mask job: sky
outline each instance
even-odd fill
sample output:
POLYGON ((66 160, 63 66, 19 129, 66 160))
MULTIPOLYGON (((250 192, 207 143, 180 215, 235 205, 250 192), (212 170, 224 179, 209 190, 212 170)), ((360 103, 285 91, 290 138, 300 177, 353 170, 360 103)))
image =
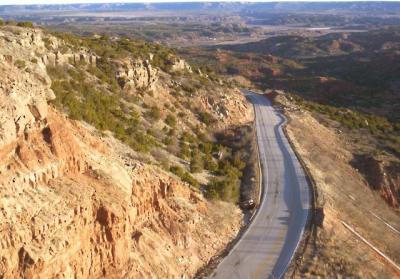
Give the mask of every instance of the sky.
MULTIPOLYGON (((59 4, 82 3, 133 3, 160 2, 207 2, 214 1, 221 2, 221 0, 165 0, 107 0, 0 0, 0 5, 16 5, 39 4, 59 4)), ((274 1, 283 2, 288 2, 299 1, 299 0, 274 0, 276 1, 270 0, 271 1, 265 0, 252 0, 243 2, 247 2, 276 2, 274 1)), ((329 0, 314 0, 316 2, 329 2, 329 0)), ((345 2, 349 0, 335 0, 335 2, 340 2, 342 1, 345 2)), ((231 1, 229 0, 222 0, 223 1, 231 1)), ((301 1, 305 0, 300 0, 301 1)))

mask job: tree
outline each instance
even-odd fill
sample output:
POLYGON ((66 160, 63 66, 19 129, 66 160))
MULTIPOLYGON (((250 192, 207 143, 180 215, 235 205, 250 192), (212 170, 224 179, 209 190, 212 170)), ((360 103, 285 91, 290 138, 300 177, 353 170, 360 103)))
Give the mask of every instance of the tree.
POLYGON ((204 163, 201 155, 197 148, 196 149, 192 151, 190 163, 190 170, 192 173, 196 173, 202 171, 204 167, 204 163))
POLYGON ((206 154, 204 158, 204 165, 205 169, 206 169, 212 172, 216 172, 218 169, 218 165, 214 160, 211 154, 206 154))

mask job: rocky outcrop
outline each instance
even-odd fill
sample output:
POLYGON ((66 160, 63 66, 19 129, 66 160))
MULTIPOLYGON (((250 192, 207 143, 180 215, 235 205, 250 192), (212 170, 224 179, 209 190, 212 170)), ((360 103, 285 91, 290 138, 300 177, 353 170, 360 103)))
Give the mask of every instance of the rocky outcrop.
POLYGON ((228 125, 234 125, 238 123, 244 123, 251 122, 253 118, 253 113, 251 108, 245 100, 245 97, 238 91, 233 91, 228 93, 230 94, 222 93, 217 96, 206 95, 196 96, 199 100, 197 103, 201 106, 204 110, 209 112, 217 118, 221 124, 228 125))
POLYGON ((355 166, 364 176, 367 181, 369 186, 374 190, 379 192, 381 196, 390 206, 398 208, 400 205, 400 163, 392 160, 389 160, 383 157, 380 158, 367 155, 360 155, 356 156, 353 162, 355 166))
POLYGON ((60 51, 50 52, 46 54, 41 58, 42 62, 46 65, 53 66, 71 64, 76 64, 83 63, 89 65, 96 66, 97 59, 97 55, 93 54, 86 50, 82 49, 81 51, 75 53, 71 52, 65 53, 61 53, 60 51))
POLYGON ((123 63, 119 63, 119 68, 116 74, 116 76, 119 81, 121 86, 126 90, 135 90, 148 89, 152 89, 158 79, 158 70, 153 68, 148 60, 137 60, 129 59, 123 63))
MULTIPOLYGON (((180 277, 184 274, 191 275, 232 237, 231 228, 220 231, 222 237, 217 237, 210 221, 208 207, 201 195, 167 174, 137 162, 126 163, 129 159, 115 156, 108 146, 100 142, 77 123, 72 123, 51 109, 47 117, 47 127, 30 132, 28 139, 21 137, 7 146, 1 146, 1 163, 2 169, 0 193, 0 215, 2 221, 0 233, 0 275, 6 278, 52 278, 58 276, 84 278, 106 276, 119 272, 121 278, 155 278, 180 277)), ((239 224, 232 223, 234 231, 239 224)))
MULTIPOLYGON (((9 44, 5 44, 4 40, 0 41, 0 78, 0 146, 6 146, 20 137, 26 135, 31 129, 40 128, 46 124, 47 110, 47 101, 51 100, 55 98, 54 94, 50 88, 51 81, 47 75, 43 64, 36 64, 31 62, 26 58, 30 56, 29 51, 23 51, 26 47, 27 43, 25 39, 25 32, 20 47, 9 48, 9 44)), ((39 48, 42 44, 38 44, 39 48)))
POLYGON ((186 278, 191 276, 206 263, 232 239, 240 226, 241 213, 235 206, 222 203, 211 204, 204 200, 201 194, 173 176, 154 166, 147 165, 132 159, 133 150, 111 137, 99 137, 97 131, 85 124, 70 120, 47 104, 55 97, 50 88, 51 82, 46 72, 46 65, 39 58, 49 54, 40 42, 33 43, 27 35, 5 29, 0 29, 13 43, 11 47, 8 40, 0 37, 0 132, 0 278, 186 278))
POLYGON ((179 58, 173 58, 171 64, 171 71, 175 72, 176 71, 187 71, 190 73, 192 73, 192 69, 190 65, 183 59, 179 58))

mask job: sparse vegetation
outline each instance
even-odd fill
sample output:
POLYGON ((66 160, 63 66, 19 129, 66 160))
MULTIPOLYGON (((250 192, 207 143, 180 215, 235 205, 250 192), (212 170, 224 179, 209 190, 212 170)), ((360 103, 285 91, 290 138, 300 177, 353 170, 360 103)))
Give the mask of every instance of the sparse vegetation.
MULTIPOLYGON (((182 74, 179 78, 186 80, 181 89, 189 96, 179 97, 172 103, 155 103, 146 98, 155 98, 150 94, 138 94, 134 96, 126 93, 121 88, 121 80, 117 80, 115 73, 115 65, 108 59, 115 59, 130 55, 140 57, 146 57, 147 53, 154 48, 164 54, 165 49, 147 43, 143 44, 125 39, 115 42, 106 37, 96 39, 90 38, 83 38, 67 34, 56 34, 60 38, 66 40, 67 46, 73 49, 79 45, 83 45, 96 51, 99 56, 95 65, 78 64, 74 63, 64 66, 48 67, 47 71, 52 79, 52 88, 57 97, 54 101, 54 105, 68 113, 71 118, 86 121, 102 131, 108 130, 112 132, 115 137, 131 146, 136 151, 142 153, 150 153, 161 167, 173 173, 194 187, 199 187, 200 183, 189 173, 211 172, 215 178, 204 186, 206 196, 213 199, 221 199, 232 202, 239 201, 242 172, 245 165, 241 163, 237 154, 228 147, 222 145, 212 136, 209 130, 196 126, 183 129, 177 125, 176 114, 183 122, 188 115, 181 109, 186 108, 192 109, 193 117, 196 117, 208 127, 216 124, 217 119, 210 113, 199 108, 191 102, 190 94, 194 94, 199 90, 203 89, 204 81, 198 81, 199 76, 182 74), (187 162, 187 167, 179 166, 169 159, 168 153, 179 157, 187 162), (161 131, 151 126, 160 124, 162 118, 166 126, 161 131), (140 106, 140 112, 133 107, 140 106)), ((167 67, 159 55, 152 58, 157 60, 153 65, 162 64, 158 67, 167 67)), ((47 43, 50 48, 50 40, 47 43)))
POLYGON ((398 129, 399 123, 389 121, 388 119, 382 116, 379 116, 372 114, 363 113, 345 108, 340 108, 328 105, 325 105, 310 101, 306 101, 298 96, 294 96, 294 98, 298 104, 311 111, 317 112, 326 116, 333 120, 337 121, 345 127, 351 130, 367 131, 371 137, 376 139, 381 145, 384 148, 398 156, 400 156, 397 139, 399 138, 400 134, 398 129))
POLYGON ((171 115, 168 115, 165 120, 165 123, 171 127, 174 128, 176 126, 177 122, 175 116, 171 115))
POLYGON ((216 120, 212 115, 207 112, 200 112, 199 115, 199 120, 203 122, 203 123, 207 125, 211 125, 215 123, 216 121, 216 120))
POLYGON ((14 64, 14 65, 20 69, 22 69, 26 67, 26 65, 25 61, 21 60, 16 60, 14 64))
POLYGON ((199 186, 199 182, 195 179, 186 171, 182 168, 178 166, 172 166, 170 169, 170 171, 179 177, 184 181, 195 187, 197 187, 199 186))
POLYGON ((18 21, 17 26, 21 27, 30 28, 34 28, 34 27, 33 23, 28 21, 23 21, 25 22, 19 22, 18 21))
POLYGON ((155 121, 160 119, 161 117, 161 113, 160 109, 156 106, 152 106, 147 112, 146 115, 153 120, 155 120, 155 121))
POLYGON ((203 159, 198 149, 194 149, 191 153, 190 167, 190 171, 193 173, 196 173, 202 171, 204 167, 204 164, 203 159))

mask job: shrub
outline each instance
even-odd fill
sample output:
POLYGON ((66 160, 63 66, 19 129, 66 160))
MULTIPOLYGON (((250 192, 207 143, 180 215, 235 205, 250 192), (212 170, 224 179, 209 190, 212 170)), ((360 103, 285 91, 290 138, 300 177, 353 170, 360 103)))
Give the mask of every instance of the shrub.
POLYGON ((26 67, 26 65, 25 61, 21 60, 16 60, 14 64, 17 68, 22 69, 26 67))
POLYGON ((24 22, 19 22, 18 21, 17 26, 21 27, 34 28, 34 26, 32 22, 26 21, 24 22))
POLYGON ((188 132, 186 131, 182 133, 181 139, 183 142, 194 143, 197 141, 196 137, 188 132))
POLYGON ((189 158, 190 154, 190 150, 189 145, 184 142, 181 142, 180 146, 180 150, 179 157, 183 159, 185 159, 189 158))
POLYGON ((210 180, 210 181, 205 187, 205 197, 212 199, 220 199, 225 201, 236 202, 238 201, 240 193, 240 182, 238 179, 226 178, 219 179, 215 178, 210 180))
POLYGON ((161 113, 160 109, 156 106, 152 106, 146 113, 146 116, 153 120, 159 120, 161 117, 161 113))
POLYGON ((170 115, 167 116, 165 120, 165 123, 171 127, 175 127, 177 123, 177 121, 175 117, 176 116, 174 116, 170 114, 170 115))
POLYGON ((199 144, 199 148, 203 153, 207 154, 211 154, 213 149, 213 144, 209 142, 204 142, 206 143, 201 143, 199 144))
POLYGON ((212 172, 216 172, 218 169, 218 165, 214 160, 211 154, 206 154, 204 158, 204 165, 205 169, 206 169, 212 172))
POLYGON ((216 120, 210 113, 206 112, 200 112, 199 115, 199 120, 208 126, 209 125, 215 124, 216 120))
POLYGON ((246 164, 242 159, 239 153, 237 153, 239 152, 235 153, 231 161, 232 161, 232 164, 236 169, 241 170, 245 168, 246 164))
POLYGON ((202 171, 204 167, 204 164, 203 159, 201 155, 197 149, 196 149, 192 151, 190 163, 190 170, 192 173, 196 173, 202 171))
POLYGON ((172 138, 168 136, 167 136, 163 139, 163 143, 166 145, 170 145, 173 144, 173 138, 172 138))
POLYGON ((185 170, 178 166, 172 166, 171 168, 170 166, 170 171, 182 179, 182 181, 186 182, 195 187, 197 187, 199 186, 199 182, 194 178, 187 172, 185 170))

